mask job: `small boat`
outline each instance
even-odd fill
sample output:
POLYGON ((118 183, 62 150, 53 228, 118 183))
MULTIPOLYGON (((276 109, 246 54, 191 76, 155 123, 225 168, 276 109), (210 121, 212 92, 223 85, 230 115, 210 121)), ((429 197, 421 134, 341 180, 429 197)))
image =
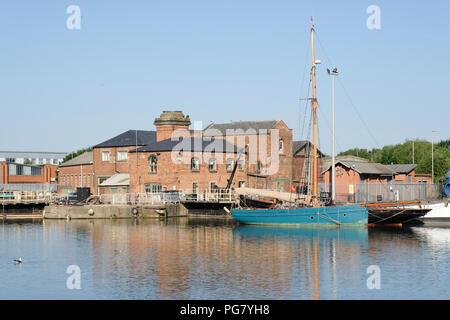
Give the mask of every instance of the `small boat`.
POLYGON ((450 206, 449 201, 445 201, 436 203, 428 204, 422 204, 414 207, 419 209, 423 208, 424 209, 429 209, 429 212, 424 216, 419 219, 426 225, 445 226, 450 225, 450 206))
POLYGON ((418 219, 425 216, 431 209, 420 207, 414 207, 410 204, 417 204, 421 202, 399 202, 397 203, 370 203, 364 206, 368 206, 368 221, 369 225, 390 224, 397 224, 401 225, 410 224, 424 224, 418 219))
MULTIPOLYGON (((326 206, 319 202, 318 191, 318 173, 317 134, 316 113, 317 109, 316 86, 316 65, 320 63, 314 56, 314 24, 311 18, 311 33, 312 67, 311 71, 312 79, 312 89, 313 97, 310 99, 314 122, 313 131, 314 135, 313 152, 313 185, 311 197, 312 201, 310 204, 303 204, 301 207, 299 202, 296 207, 284 208, 282 204, 274 208, 264 208, 232 209, 231 213, 234 219, 241 223, 247 224, 292 225, 319 226, 365 226, 368 222, 368 211, 367 207, 358 205, 336 205, 326 206)), ((336 67, 334 71, 337 76, 336 67)))
POLYGON ((240 201, 241 205, 254 208, 267 208, 274 209, 276 205, 273 201, 266 200, 262 199, 256 199, 248 196, 242 195, 240 197, 240 201))

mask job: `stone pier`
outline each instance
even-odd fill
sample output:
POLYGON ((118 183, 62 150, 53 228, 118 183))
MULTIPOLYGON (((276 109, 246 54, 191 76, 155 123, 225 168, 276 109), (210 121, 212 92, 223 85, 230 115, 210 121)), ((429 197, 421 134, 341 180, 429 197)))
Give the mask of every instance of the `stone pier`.
POLYGON ((159 218, 182 217, 188 215, 188 210, 181 204, 164 204, 166 205, 150 206, 115 205, 50 205, 45 207, 43 213, 44 219, 108 219, 135 218, 139 217, 146 218, 159 218))

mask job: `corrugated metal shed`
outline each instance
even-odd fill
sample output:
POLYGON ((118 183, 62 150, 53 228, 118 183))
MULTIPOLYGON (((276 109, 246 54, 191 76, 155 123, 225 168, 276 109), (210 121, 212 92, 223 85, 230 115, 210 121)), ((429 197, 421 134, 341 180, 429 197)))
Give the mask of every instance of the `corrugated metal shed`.
MULTIPOLYGON (((361 174, 366 174, 386 176, 391 176, 397 173, 384 165, 379 163, 362 162, 356 161, 337 161, 335 165, 340 164, 361 174)), ((332 166, 330 165, 325 171, 329 170, 332 166)))

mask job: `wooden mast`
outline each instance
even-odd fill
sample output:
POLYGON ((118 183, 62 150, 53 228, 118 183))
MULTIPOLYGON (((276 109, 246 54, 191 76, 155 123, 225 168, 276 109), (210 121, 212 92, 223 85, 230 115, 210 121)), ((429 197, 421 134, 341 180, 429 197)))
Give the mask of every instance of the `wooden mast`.
POLYGON ((314 150, 313 155, 313 201, 314 208, 318 206, 318 193, 317 188, 318 180, 317 151, 317 112, 316 114, 317 109, 316 86, 315 58, 314 51, 314 24, 312 16, 311 19, 311 35, 312 57, 312 77, 313 95, 312 99, 313 119, 313 125, 314 139, 313 146, 314 150))

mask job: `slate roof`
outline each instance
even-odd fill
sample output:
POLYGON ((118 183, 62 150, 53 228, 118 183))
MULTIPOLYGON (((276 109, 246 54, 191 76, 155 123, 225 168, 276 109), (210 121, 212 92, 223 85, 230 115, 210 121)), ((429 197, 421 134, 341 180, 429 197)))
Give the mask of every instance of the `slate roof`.
POLYGON ((238 153, 237 146, 228 142, 223 139, 213 139, 191 138, 181 138, 178 140, 167 139, 156 143, 150 144, 140 148, 130 151, 130 153, 139 152, 154 152, 177 151, 204 152, 229 153, 238 153))
POLYGON ((243 130, 242 135, 245 135, 247 130, 252 129, 257 133, 261 130, 268 130, 273 128, 278 122, 278 120, 268 120, 264 121, 241 121, 219 124, 212 123, 205 128, 203 133, 205 137, 213 136, 217 136, 219 131, 222 135, 226 135, 226 130, 239 130, 239 129, 243 130))
POLYGON ((415 164, 393 164, 385 166, 388 167, 388 168, 400 174, 408 174, 415 169, 417 165, 415 164))
POLYGON ((94 148, 109 147, 115 147, 136 146, 134 145, 143 146, 157 142, 156 141, 156 131, 133 130, 129 130, 125 132, 112 138, 94 146, 94 148), (137 143, 136 140, 136 131, 137 133, 137 143))
MULTIPOLYGON (((391 176, 396 174, 397 173, 384 165, 379 163, 375 163, 355 161, 337 161, 336 164, 340 164, 357 172, 360 174, 369 174, 385 176, 391 176)), ((330 165, 325 171, 329 170, 331 167, 331 163, 330 165)))
POLYGON ((61 164, 60 167, 66 167, 70 166, 83 165, 92 164, 93 162, 93 152, 91 151, 87 152, 86 152, 72 159, 61 164))
MULTIPOLYGON (((306 140, 301 140, 299 141, 293 141, 293 155, 295 155, 299 152, 309 144, 312 151, 313 146, 314 145, 310 142, 306 140)), ((321 151, 318 148, 317 150, 320 155, 323 155, 321 151)))

